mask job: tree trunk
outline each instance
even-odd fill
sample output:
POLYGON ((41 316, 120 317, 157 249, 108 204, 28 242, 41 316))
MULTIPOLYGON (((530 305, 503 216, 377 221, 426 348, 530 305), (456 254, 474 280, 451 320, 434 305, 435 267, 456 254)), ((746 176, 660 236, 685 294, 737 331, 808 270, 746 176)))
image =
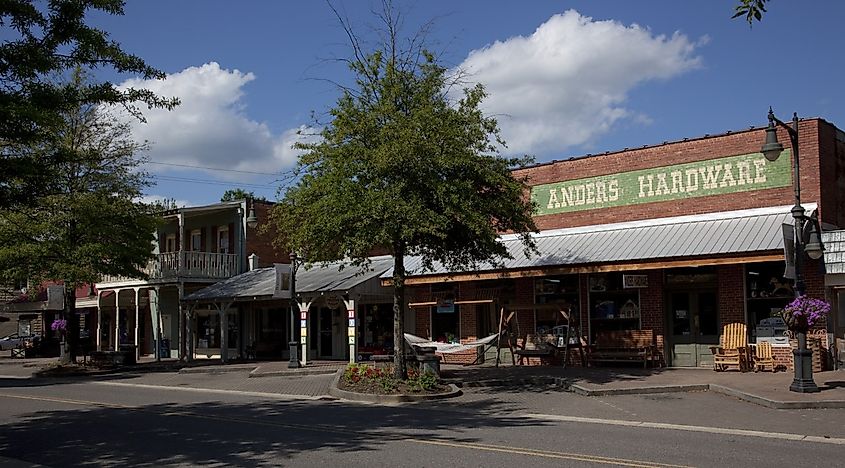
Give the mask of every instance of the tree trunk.
POLYGON ((393 310, 394 318, 394 374, 397 379, 405 379, 407 375, 404 351, 404 283, 405 279, 404 258, 404 245, 400 242, 394 245, 394 269, 393 274, 394 296, 393 310))
POLYGON ((67 343, 67 352, 65 356, 66 361, 75 362, 78 351, 79 325, 78 319, 76 316, 76 296, 74 287, 65 283, 64 290, 64 319, 66 320, 67 326, 65 333, 65 339, 67 343))

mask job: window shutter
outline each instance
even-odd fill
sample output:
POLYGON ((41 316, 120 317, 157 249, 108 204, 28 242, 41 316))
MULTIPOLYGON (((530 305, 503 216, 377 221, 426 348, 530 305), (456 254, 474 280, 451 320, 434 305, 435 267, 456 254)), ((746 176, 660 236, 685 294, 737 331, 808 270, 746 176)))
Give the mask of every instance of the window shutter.
POLYGON ((199 251, 204 252, 208 251, 207 241, 206 236, 206 231, 207 231, 205 227, 201 227, 203 228, 200 228, 200 247, 199 251))
POLYGON ((179 229, 177 229, 175 238, 175 242, 174 251, 179 251, 180 249, 180 239, 181 233, 179 229))
POLYGON ((211 231, 212 245, 211 252, 218 253, 219 251, 218 233, 218 229, 216 225, 211 227, 211 231))

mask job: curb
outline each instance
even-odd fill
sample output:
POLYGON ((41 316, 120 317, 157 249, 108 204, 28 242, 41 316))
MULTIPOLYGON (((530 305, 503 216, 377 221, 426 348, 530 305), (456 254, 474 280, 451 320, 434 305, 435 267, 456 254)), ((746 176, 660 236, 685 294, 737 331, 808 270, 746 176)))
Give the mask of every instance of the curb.
POLYGON ((794 401, 784 401, 774 400, 748 393, 732 388, 715 384, 704 384, 674 385, 593 390, 570 382, 563 378, 557 378, 556 383, 565 391, 588 397, 666 393, 709 391, 723 395, 737 398, 743 401, 774 409, 845 409, 845 400, 794 401))
POLYGON ((305 376, 324 375, 328 375, 336 373, 338 369, 324 369, 318 368, 295 370, 265 371, 261 371, 261 366, 258 366, 248 374, 250 378, 255 378, 279 376, 305 376))
POLYGON ((665 393, 694 392, 709 390, 710 384, 673 385, 638 387, 592 390, 580 385, 572 383, 566 379, 562 378, 556 378, 556 384, 566 391, 578 394, 584 396, 604 396, 627 395, 665 393))
POLYGON ((252 366, 243 366, 239 367, 231 366, 223 366, 219 367, 186 367, 179 369, 178 374, 220 374, 224 373, 251 372, 255 370, 252 366))
POLYGON ((455 384, 449 384, 451 390, 445 393, 428 395, 384 395, 364 394, 342 390, 338 388, 339 381, 343 373, 343 369, 337 371, 329 387, 329 395, 347 400, 374 403, 404 403, 445 399, 460 396, 462 392, 455 384))

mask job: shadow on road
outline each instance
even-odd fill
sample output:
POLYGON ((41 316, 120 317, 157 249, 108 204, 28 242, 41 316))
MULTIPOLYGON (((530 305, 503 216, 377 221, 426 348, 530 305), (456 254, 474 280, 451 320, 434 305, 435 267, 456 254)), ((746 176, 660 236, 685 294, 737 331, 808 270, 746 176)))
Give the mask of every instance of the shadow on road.
POLYGON ((525 426, 543 426, 545 422, 508 415, 497 402, 478 402, 468 411, 439 411, 423 407, 390 407, 332 402, 263 402, 251 404, 227 404, 214 402, 198 404, 162 404, 134 408, 112 407, 89 407, 60 411, 39 411, 3 425, 0 434, 0 452, 5 456, 46 465, 109 465, 214 464, 239 465, 276 464, 301 452, 324 450, 350 452, 374 450, 391 441, 415 439, 475 442, 479 439, 462 434, 473 428, 507 428, 513 431, 525 426))

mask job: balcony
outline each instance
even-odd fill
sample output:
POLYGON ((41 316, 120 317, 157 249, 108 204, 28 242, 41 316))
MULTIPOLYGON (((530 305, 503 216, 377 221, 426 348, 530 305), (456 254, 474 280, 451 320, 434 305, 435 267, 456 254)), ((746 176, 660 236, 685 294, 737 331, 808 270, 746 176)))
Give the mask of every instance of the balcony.
MULTIPOLYGON (((240 265, 239 256, 235 254, 226 254, 206 252, 184 251, 159 253, 147 266, 144 271, 149 277, 149 282, 164 282, 180 279, 195 279, 199 280, 216 279, 225 279, 240 273, 240 265)), ((105 276, 99 284, 112 283, 137 282, 137 279, 115 276, 105 276)))

